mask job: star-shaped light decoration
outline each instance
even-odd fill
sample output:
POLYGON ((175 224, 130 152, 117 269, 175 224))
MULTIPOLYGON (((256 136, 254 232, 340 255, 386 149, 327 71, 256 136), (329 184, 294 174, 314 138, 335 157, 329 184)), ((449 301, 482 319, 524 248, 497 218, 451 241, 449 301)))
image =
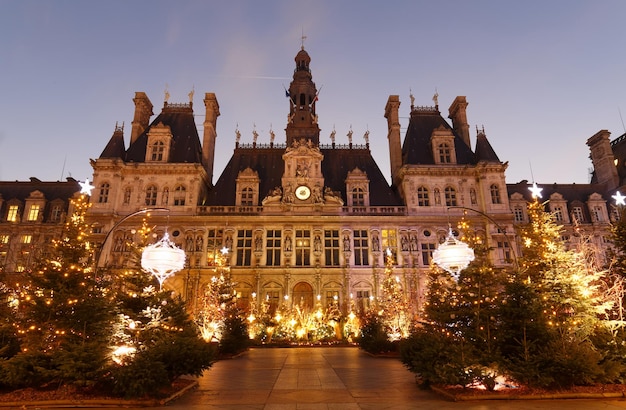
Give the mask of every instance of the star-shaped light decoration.
POLYGON ((88 179, 85 179, 85 182, 79 182, 81 189, 80 193, 82 194, 91 195, 91 191, 96 187, 90 184, 88 179))
POLYGON ((532 198, 541 198, 542 196, 541 192, 543 188, 539 188, 536 183, 537 182, 533 182, 533 184, 531 188, 528 189, 531 191, 532 198))
POLYGON ((225 255, 229 252, 229 248, 228 248, 224 246, 220 251, 222 254, 223 255, 225 255))
POLYGON ((616 191, 615 195, 612 196, 612 197, 615 201, 616 205, 626 205, 626 196, 622 195, 620 191, 616 191))

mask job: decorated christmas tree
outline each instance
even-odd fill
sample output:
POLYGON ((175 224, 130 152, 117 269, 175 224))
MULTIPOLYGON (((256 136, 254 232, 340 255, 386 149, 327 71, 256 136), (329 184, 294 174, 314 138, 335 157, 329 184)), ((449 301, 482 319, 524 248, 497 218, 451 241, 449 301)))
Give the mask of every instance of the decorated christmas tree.
POLYGON ((386 256, 385 273, 385 277, 381 285, 380 310, 379 314, 387 336, 390 341, 395 341, 408 336, 411 326, 411 316, 409 310, 409 306, 399 277, 393 272, 394 260, 392 252, 387 252, 386 256))
POLYGON ((48 382, 87 384, 99 379, 106 370, 110 352, 108 346, 114 320, 113 299, 106 281, 96 279, 93 268, 92 249, 89 240, 90 227, 85 221, 85 215, 89 205, 87 196, 81 195, 72 200, 73 212, 66 223, 61 238, 53 242, 51 251, 42 253, 46 256, 37 261, 25 275, 26 279, 18 291, 19 299, 16 327, 20 343, 20 353, 11 358, 6 364, 4 375, 5 383, 13 386, 42 384, 48 382))

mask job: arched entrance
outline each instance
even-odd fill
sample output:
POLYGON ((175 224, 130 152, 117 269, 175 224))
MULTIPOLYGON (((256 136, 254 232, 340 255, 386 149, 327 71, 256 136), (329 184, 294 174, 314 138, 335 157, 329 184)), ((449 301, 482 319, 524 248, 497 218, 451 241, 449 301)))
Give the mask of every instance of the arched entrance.
POLYGON ((313 290, 312 286, 308 283, 304 282, 300 282, 295 285, 293 289, 292 300, 293 306, 297 305, 303 308, 310 310, 314 307, 314 297, 313 290))

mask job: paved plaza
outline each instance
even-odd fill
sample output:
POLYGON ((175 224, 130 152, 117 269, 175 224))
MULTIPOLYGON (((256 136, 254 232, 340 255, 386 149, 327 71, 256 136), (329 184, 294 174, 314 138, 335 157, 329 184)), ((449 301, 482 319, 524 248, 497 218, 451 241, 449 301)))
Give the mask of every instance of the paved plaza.
POLYGON ((492 409, 512 410, 525 409, 570 409, 603 410, 626 409, 626 400, 502 400, 459 402, 448 401, 431 392, 420 390, 416 385, 414 375, 405 369, 398 359, 371 357, 357 348, 344 347, 300 348, 276 348, 252 349, 237 358, 219 361, 199 379, 199 388, 168 405, 167 409, 222 409, 245 410, 261 409, 270 410, 311 410, 334 409, 341 410, 364 409, 467 409, 471 410, 492 409))

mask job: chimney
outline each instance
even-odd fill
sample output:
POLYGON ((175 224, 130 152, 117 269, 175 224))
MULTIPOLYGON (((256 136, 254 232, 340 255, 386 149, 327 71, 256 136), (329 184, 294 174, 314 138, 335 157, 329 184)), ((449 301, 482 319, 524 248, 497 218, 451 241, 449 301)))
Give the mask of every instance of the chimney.
POLYGON ((471 148, 470 142, 469 125, 467 121, 467 117, 466 110, 468 104, 465 96, 457 96, 451 105, 449 109, 449 117, 452 121, 454 131, 459 135, 466 145, 471 148))
POLYGON ((398 95, 389 95, 385 108, 385 118, 387 118, 388 128, 388 134, 390 158, 391 172, 391 178, 392 184, 395 184, 395 179, 397 176, 402 165, 402 153, 400 132, 399 111, 400 101, 398 95))
POLYGON ((132 145, 145 130, 148 127, 150 118, 153 114, 152 110, 153 106, 146 94, 143 92, 136 92, 133 101, 135 104, 134 118, 132 122, 130 145, 132 145))
POLYGON ((216 128, 217 117, 220 115, 218 102, 215 93, 205 93, 204 103, 206 108, 205 119, 203 126, 204 132, 203 136, 202 157, 202 162, 208 176, 209 182, 212 185, 216 138, 217 137, 216 128))
POLYGON ((607 130, 601 130, 587 140, 587 144, 590 148, 590 154, 596 175, 596 179, 599 184, 606 184, 606 190, 612 190, 619 187, 619 178, 612 149, 610 142, 610 132, 607 130))

